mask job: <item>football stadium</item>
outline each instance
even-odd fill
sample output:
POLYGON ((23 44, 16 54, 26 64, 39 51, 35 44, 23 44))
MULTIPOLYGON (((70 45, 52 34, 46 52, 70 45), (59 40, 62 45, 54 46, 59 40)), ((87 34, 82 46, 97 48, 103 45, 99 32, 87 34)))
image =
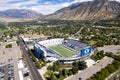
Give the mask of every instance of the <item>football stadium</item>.
POLYGON ((66 48, 63 46, 54 46, 50 48, 50 49, 54 51, 58 54, 64 57, 69 57, 73 55, 75 55, 76 52, 66 48))
POLYGON ((36 57, 40 59, 40 58, 48 60, 46 59, 56 59, 60 61, 72 61, 80 59, 84 57, 89 56, 93 53, 93 49, 92 47, 87 45, 86 43, 78 41, 78 40, 71 39, 65 40, 62 38, 57 38, 53 39, 48 39, 37 42, 34 42, 33 47, 34 45, 34 52, 36 57))

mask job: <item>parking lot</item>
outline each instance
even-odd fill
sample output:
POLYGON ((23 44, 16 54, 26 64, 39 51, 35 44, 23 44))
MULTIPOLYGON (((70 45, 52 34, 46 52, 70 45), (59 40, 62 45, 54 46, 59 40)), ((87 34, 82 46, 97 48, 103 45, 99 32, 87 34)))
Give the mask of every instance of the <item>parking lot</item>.
POLYGON ((1 71, 0 72, 4 74, 4 76, 2 76, 1 80, 14 80, 14 67, 12 63, 1 67, 0 68, 1 71))
POLYGON ((18 75, 18 67, 17 65, 18 61, 17 63, 19 56, 20 58, 20 54, 21 52, 19 48, 19 47, 12 46, 14 47, 12 48, 4 48, 2 44, 2 48, 3 47, 0 51, 0 70, 2 71, 0 71, 4 76, 3 78, 3 75, 1 79, 4 80, 18 80, 19 76, 18 75))
MULTIPOLYGON (((21 56, 21 51, 19 47, 17 46, 15 42, 11 44, 13 45, 12 48, 5 48, 5 46, 7 43, 0 45, 0 80, 20 80, 19 74, 18 63, 19 59, 21 56)), ((28 80, 28 78, 24 77, 23 76, 24 79, 22 80, 28 80)), ((22 69, 23 70, 22 73, 22 77, 23 75, 24 69, 22 69)))
POLYGON ((94 76, 92 75, 99 71, 103 68, 107 66, 107 65, 112 63, 113 59, 109 57, 104 57, 103 59, 97 62, 93 65, 90 67, 85 69, 85 70, 78 72, 78 73, 67 78, 64 80, 79 80, 81 77, 81 80, 85 80, 91 77, 92 76, 94 76))
POLYGON ((99 52, 100 50, 104 50, 104 52, 111 52, 118 55, 120 54, 120 45, 106 45, 102 47, 100 47, 98 48, 99 52))

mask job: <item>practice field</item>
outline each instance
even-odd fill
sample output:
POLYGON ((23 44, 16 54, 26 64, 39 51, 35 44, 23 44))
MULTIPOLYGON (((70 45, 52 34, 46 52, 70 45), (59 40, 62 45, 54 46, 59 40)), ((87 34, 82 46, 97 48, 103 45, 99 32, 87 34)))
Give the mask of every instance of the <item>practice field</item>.
POLYGON ((75 54, 76 52, 70 50, 62 46, 54 46, 49 49, 51 49, 60 55, 65 57, 69 57, 75 54))

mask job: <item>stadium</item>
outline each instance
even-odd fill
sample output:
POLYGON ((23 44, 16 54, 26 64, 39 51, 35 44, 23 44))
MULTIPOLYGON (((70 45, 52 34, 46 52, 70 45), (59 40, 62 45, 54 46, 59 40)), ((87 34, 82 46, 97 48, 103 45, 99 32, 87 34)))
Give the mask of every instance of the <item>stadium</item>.
POLYGON ((48 39, 37 42, 34 42, 33 47, 34 45, 34 50, 35 56, 39 59, 41 58, 47 60, 51 60, 56 59, 60 61, 74 61, 80 59, 84 57, 89 56, 93 53, 93 49, 92 47, 87 45, 86 43, 80 42, 77 40, 72 39, 66 40, 65 40, 62 38, 56 38, 54 39, 48 39))

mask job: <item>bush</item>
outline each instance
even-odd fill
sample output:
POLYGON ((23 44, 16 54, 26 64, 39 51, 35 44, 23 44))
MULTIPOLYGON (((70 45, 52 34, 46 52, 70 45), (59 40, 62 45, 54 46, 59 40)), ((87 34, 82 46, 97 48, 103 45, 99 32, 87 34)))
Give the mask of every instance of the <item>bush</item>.
POLYGON ((96 53, 98 54, 92 55, 92 58, 96 60, 100 60, 104 58, 105 54, 104 56, 104 51, 102 50, 98 52, 96 53))
POLYGON ((9 44, 4 47, 8 48, 12 48, 12 44, 9 44))
POLYGON ((112 57, 113 59, 114 55, 112 52, 106 52, 105 55, 109 57, 112 57))
POLYGON ((18 47, 19 45, 19 41, 16 41, 17 45, 18 47))

